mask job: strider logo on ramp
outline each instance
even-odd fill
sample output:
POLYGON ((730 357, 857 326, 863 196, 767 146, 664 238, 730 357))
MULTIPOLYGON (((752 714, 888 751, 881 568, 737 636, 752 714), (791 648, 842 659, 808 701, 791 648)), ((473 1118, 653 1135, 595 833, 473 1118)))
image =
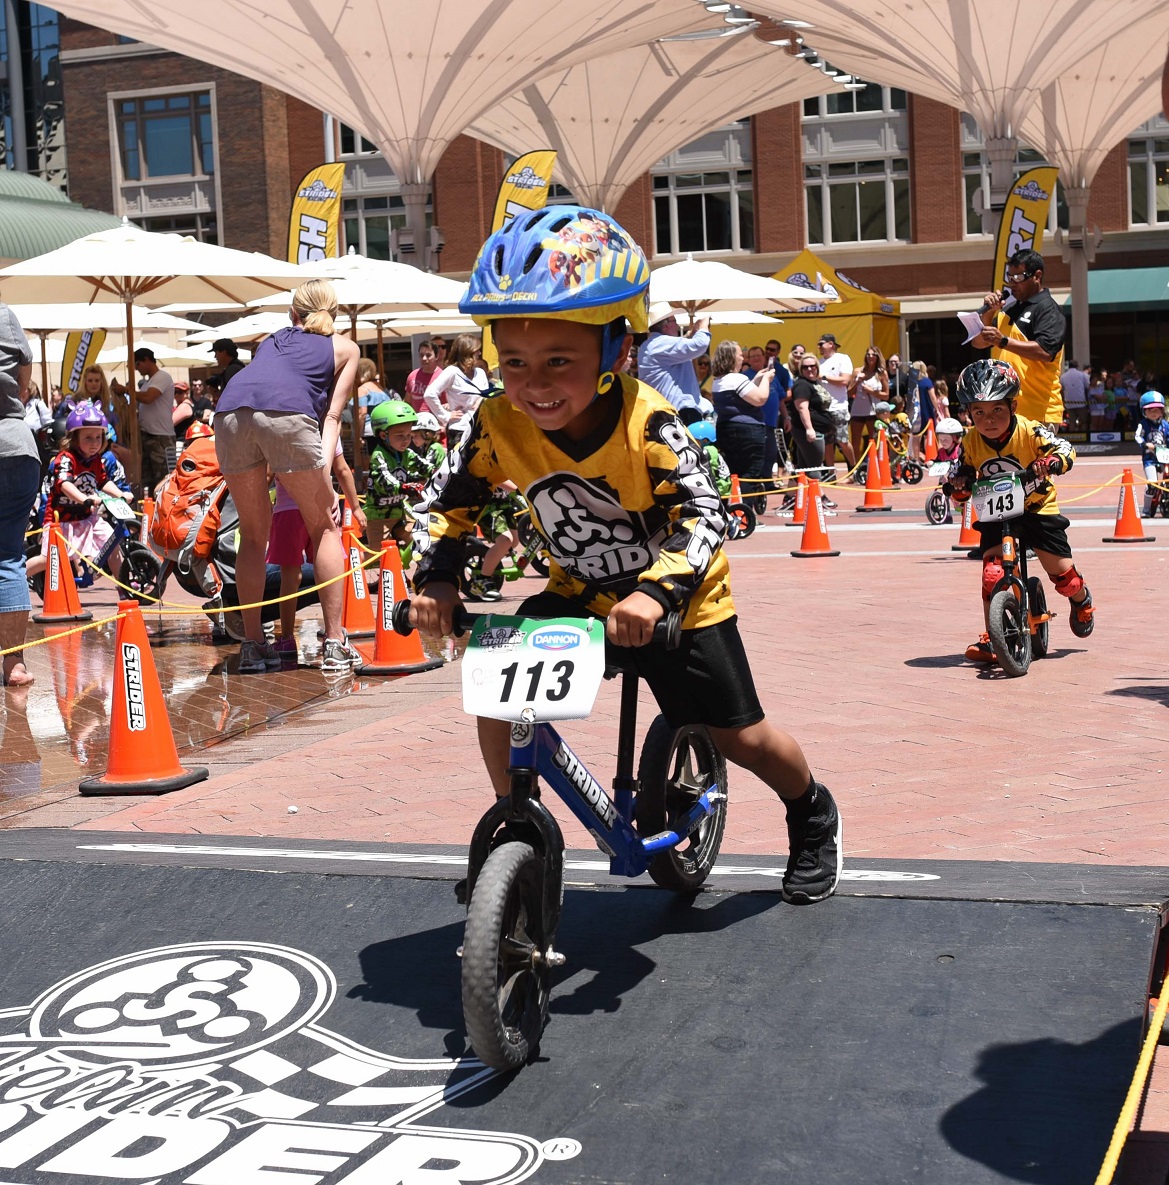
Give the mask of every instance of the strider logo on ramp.
POLYGON ((398 1181, 507 1185, 530 1178, 544 1159, 561 1159, 573 1141, 562 1139, 545 1146, 524 1135, 417 1126, 420 1119, 496 1074, 474 1059, 413 1060, 377 1053, 317 1024, 336 993, 330 968, 303 952, 275 945, 227 942, 190 944, 143 951, 88 968, 48 989, 32 1006, 0 1011, 0 1176, 7 1185, 40 1185, 66 1177, 74 1184, 116 1181, 156 1185, 248 1185, 295 1179, 330 1185, 378 1185, 398 1181))

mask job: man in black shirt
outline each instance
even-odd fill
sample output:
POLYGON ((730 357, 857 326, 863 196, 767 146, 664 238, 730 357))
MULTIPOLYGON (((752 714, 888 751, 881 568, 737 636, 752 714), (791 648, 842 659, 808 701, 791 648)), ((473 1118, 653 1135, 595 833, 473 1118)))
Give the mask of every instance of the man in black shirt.
POLYGON ((990 348, 992 358, 1004 360, 1014 367, 1021 381, 1016 412, 1024 418, 1045 423, 1054 429, 1061 425, 1064 417, 1061 381, 1066 324, 1064 315, 1044 285, 1044 262, 1042 256, 1028 248, 1014 253, 1008 261, 1005 279, 1015 303, 1006 309, 1000 292, 989 293, 985 298, 987 310, 982 316, 984 327, 971 344, 977 348, 990 348))
POLYGON ((220 371, 209 378, 206 382, 221 394, 231 377, 243 369, 244 365, 238 358, 238 348, 232 340, 227 338, 215 340, 212 347, 217 363, 220 367, 220 371))

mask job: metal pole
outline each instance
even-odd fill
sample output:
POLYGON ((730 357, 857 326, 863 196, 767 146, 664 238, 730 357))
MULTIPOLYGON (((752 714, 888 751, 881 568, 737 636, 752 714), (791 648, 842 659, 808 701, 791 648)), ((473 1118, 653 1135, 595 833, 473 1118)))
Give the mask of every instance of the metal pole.
POLYGON ((12 147, 14 168, 17 172, 27 172, 29 167, 23 62, 15 0, 4 0, 8 47, 7 64, 7 74, 9 97, 9 110, 12 126, 12 147))

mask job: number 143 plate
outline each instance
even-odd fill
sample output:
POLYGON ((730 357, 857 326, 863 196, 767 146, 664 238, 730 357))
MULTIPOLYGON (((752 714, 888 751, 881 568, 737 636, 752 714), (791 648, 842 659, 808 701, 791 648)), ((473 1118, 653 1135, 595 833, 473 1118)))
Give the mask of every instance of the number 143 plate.
POLYGON ((463 708, 468 714, 504 720, 537 722, 588 717, 605 672, 604 621, 592 619, 532 619, 492 614, 479 618, 471 634, 462 663, 463 708))

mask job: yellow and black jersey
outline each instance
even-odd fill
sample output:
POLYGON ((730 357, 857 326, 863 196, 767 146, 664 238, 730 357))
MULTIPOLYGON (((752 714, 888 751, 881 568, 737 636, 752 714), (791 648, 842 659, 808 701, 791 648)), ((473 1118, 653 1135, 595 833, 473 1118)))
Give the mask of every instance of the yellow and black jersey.
POLYGON ((1060 376, 1063 369, 1064 345, 1066 326, 1064 315, 1046 288, 1027 300, 1012 304, 1008 310, 997 313, 995 324, 1001 334, 1011 340, 1036 341, 1050 357, 1051 361, 1024 358, 1017 353, 993 348, 990 357, 1007 361, 1016 371, 1021 381, 1017 407, 1022 416, 1047 423, 1059 423, 1063 417, 1063 400, 1060 376))
MULTIPOLYGON (((1010 472, 1023 470, 1038 457, 1055 457, 1056 463, 1051 470, 1054 475, 1069 472, 1075 460, 1075 451, 1069 442, 1057 436, 1044 424, 1016 415, 1004 440, 1000 442, 989 441, 975 429, 969 429, 962 438, 961 449, 952 472, 967 479, 996 477, 1010 472)), ((1053 515, 1059 512, 1055 489, 1050 481, 1045 480, 1026 498, 1025 507, 1027 512, 1053 515)))
POLYGON ((502 397, 482 402, 465 439, 434 475, 419 512, 428 535, 414 580, 417 588, 439 579, 457 584, 464 536, 471 532, 494 487, 508 479, 520 488, 551 557, 548 591, 571 597, 602 617, 630 592, 644 591, 682 614, 684 629, 713 625, 734 615, 727 560, 721 546, 728 522, 707 457, 664 397, 643 383, 621 375, 621 388, 611 391, 605 421, 584 441, 571 441, 559 432, 546 433, 502 397))

